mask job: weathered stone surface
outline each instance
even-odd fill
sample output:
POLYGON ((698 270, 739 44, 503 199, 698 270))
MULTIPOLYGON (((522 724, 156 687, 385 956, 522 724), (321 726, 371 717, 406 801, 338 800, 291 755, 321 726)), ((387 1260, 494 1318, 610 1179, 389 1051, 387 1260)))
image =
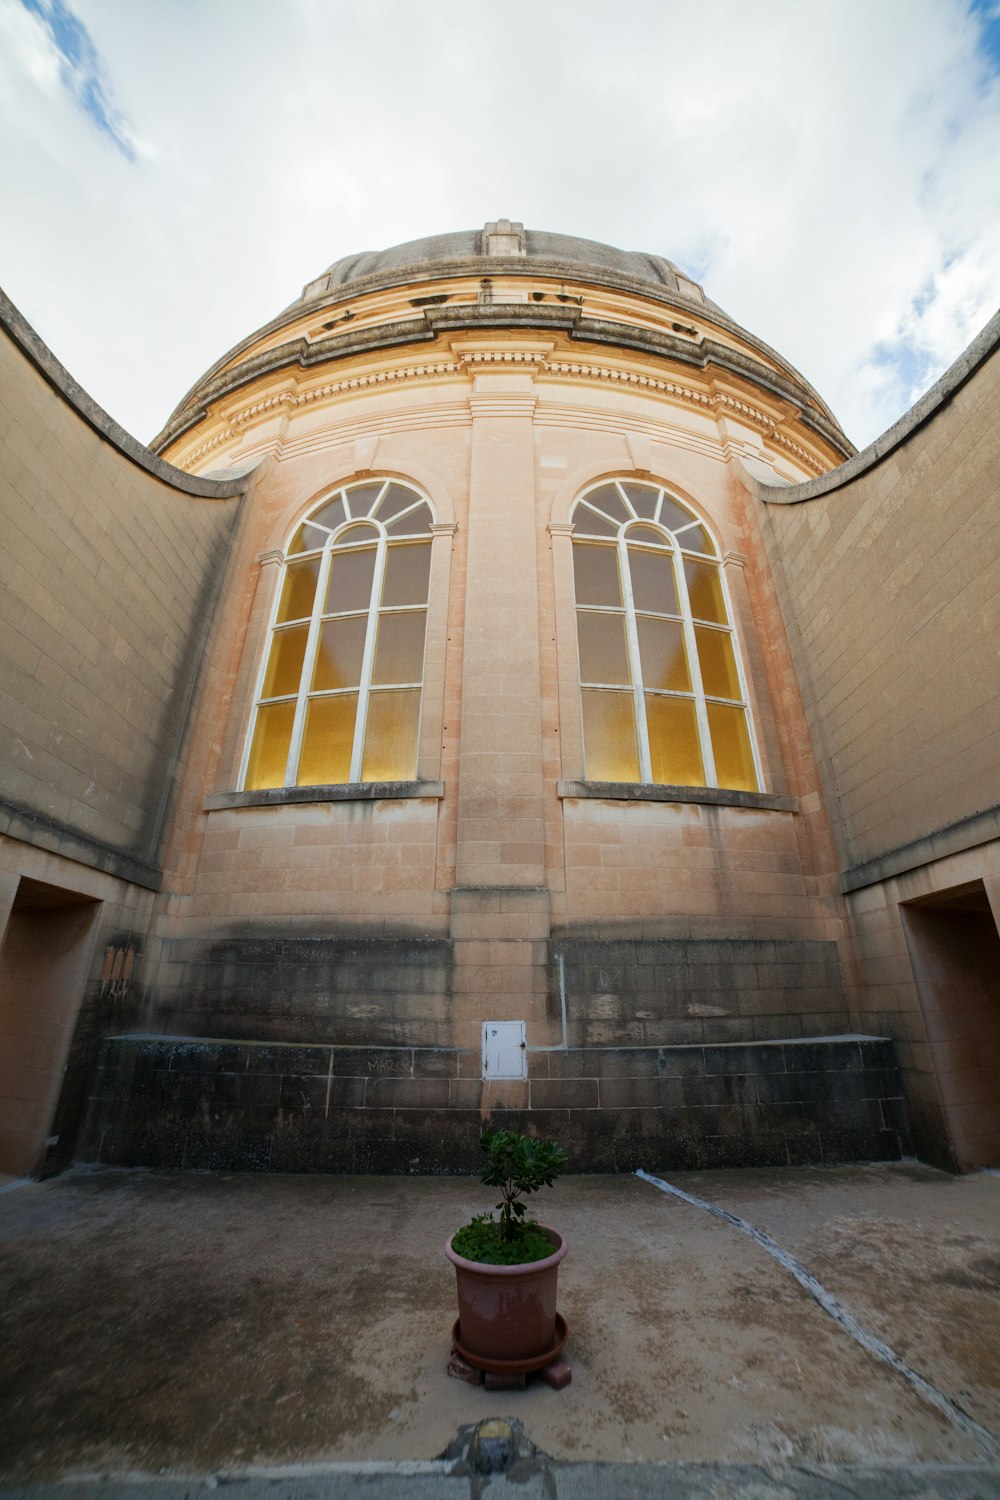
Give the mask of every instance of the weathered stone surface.
MULTIPOLYGON (((478 1171, 480 1118, 476 1081, 469 1079, 469 1099, 453 1102, 448 1072, 458 1070, 460 1052, 434 1048, 430 1076, 418 1076, 419 1049, 307 1047, 123 1037, 106 1041, 95 1080, 81 1157, 110 1164, 239 1170, 404 1172, 478 1171)), ((494 1124, 559 1138, 577 1171, 633 1170, 641 1165, 684 1168, 897 1159, 910 1151, 906 1114, 891 1042, 848 1038, 823 1042, 675 1048, 573 1048, 546 1056, 559 1060, 560 1077, 528 1083, 528 1108, 494 1111, 494 1124)))

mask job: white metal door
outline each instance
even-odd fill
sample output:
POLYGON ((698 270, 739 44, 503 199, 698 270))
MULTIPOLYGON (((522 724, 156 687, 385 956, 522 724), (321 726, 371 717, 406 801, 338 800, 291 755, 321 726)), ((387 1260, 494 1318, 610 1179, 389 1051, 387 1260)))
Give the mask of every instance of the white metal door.
POLYGON ((527 1077, 526 1056, 526 1022, 521 1021, 484 1021, 482 1035, 482 1054, 483 1078, 488 1080, 505 1079, 523 1079, 527 1077))

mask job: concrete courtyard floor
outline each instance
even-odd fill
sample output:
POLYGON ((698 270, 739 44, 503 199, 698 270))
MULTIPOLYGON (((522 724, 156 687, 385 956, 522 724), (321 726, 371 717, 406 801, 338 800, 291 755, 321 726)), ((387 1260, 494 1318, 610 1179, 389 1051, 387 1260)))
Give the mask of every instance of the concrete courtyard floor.
MULTIPOLYGON (((265 1176, 80 1170, 0 1194, 0 1484, 14 1486, 90 1474, 231 1474, 251 1467, 433 1459, 463 1426, 494 1415, 519 1419, 532 1443, 559 1462, 752 1464, 772 1473, 808 1465, 983 1465, 984 1493, 1000 1493, 1000 1453, 960 1427, 850 1337, 770 1255, 737 1229, 633 1176, 571 1176, 533 1200, 540 1217, 565 1233, 571 1249, 560 1270, 560 1307, 570 1324, 571 1385, 558 1393, 535 1381, 524 1391, 487 1392, 446 1376, 456 1290, 442 1244, 453 1229, 492 1203, 475 1178, 265 1176)), ((967 1414, 1000 1437, 1000 1176, 956 1178, 912 1164, 834 1168, 664 1174, 672 1183, 753 1223, 798 1259, 867 1328, 967 1414)))

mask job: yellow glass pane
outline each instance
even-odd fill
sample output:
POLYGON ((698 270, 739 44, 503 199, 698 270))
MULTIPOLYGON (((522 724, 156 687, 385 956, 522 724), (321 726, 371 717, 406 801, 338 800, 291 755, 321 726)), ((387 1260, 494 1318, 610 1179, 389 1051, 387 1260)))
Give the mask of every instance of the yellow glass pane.
POLYGON ((669 547, 669 539, 654 526, 641 524, 633 524, 628 530, 626 539, 630 542, 638 542, 648 545, 655 545, 665 547, 669 547))
MULTIPOLYGON (((429 533, 432 525, 432 516, 429 508, 426 504, 422 504, 404 516, 390 519, 386 523, 387 530, 391 533, 395 532, 402 536, 429 533)), ((383 519, 380 510, 378 518, 383 519)))
POLYGON ((680 547, 684 550, 715 555, 716 549, 714 544, 702 526, 695 526, 681 532, 676 539, 680 547))
POLYGON ((279 697, 297 693, 299 688, 304 654, 309 625, 297 625, 274 632, 261 697, 266 698, 279 697))
POLYGON ((732 699, 742 698, 735 660, 732 639, 729 633, 696 626, 695 631, 705 693, 710 696, 732 699))
POLYGON ((287 759, 296 703, 292 701, 262 706, 258 711, 244 788, 252 790, 284 786, 287 759))
POLYGON ((722 590, 718 565, 685 558, 684 565, 692 613, 695 618, 728 624, 722 590))
POLYGON ((638 483, 623 483, 622 487, 633 508, 639 516, 649 520, 654 519, 656 506, 659 494, 659 487, 638 483))
POLYGON ((377 685, 419 683, 422 679, 426 610, 401 613, 382 613, 379 617, 373 676, 372 680, 377 685))
POLYGON ((705 779, 693 700, 646 695, 646 710, 650 752, 652 781, 656 784, 705 786, 705 779))
POLYGON ((624 615, 618 614, 606 614, 578 611, 578 631, 580 658, 580 679, 584 683, 627 685, 631 682, 627 650, 624 615))
POLYGON ((364 519, 357 521, 353 521, 337 536, 336 548, 353 548, 368 543, 374 544, 378 539, 379 534, 378 529, 372 522, 364 519))
POLYGON ((679 614, 674 576, 672 555, 668 552, 656 552, 630 547, 628 553, 635 609, 668 614, 679 614))
POLYGON ((708 703, 707 708, 719 787, 753 791, 759 790, 754 765, 745 710, 736 706, 708 703))
POLYGON ((360 615, 325 621, 321 626, 315 666, 311 691, 328 691, 357 686, 360 682, 368 615, 360 615))
POLYGON ((420 707, 420 689, 378 692, 370 695, 362 773, 363 781, 387 781, 410 780, 416 775, 417 738, 420 707))
POLYGON ((358 697, 355 693, 332 697, 312 699, 308 704, 305 728, 296 785, 318 785, 349 782, 358 697))
POLYGON ((388 549, 381 603, 383 607, 426 604, 428 595, 431 543, 417 543, 412 545, 390 545, 388 549))
POLYGON ((316 556, 287 564, 277 616, 277 623, 306 618, 311 615, 321 560, 316 556))
POLYGON ((602 605, 622 608, 622 599, 616 548, 601 545, 574 544, 573 551, 577 605, 602 605))
MULTIPOLYGON (((314 544, 311 540, 306 539, 304 526, 300 526, 297 530, 289 544, 287 550, 287 555, 290 556, 309 550, 314 544)), ((319 533, 313 533, 314 537, 319 533)))
POLYGON ((419 495, 407 487, 395 483, 390 485, 376 512, 377 518, 385 524, 402 511, 413 505, 420 499, 419 495))
MULTIPOLYGON (((344 613, 357 610, 367 610, 370 606, 376 551, 374 547, 348 551, 334 550, 324 613, 344 613)), ((350 531, 344 535, 351 536, 350 531)))
POLYGON ((346 513, 342 497, 337 496, 310 515, 309 521, 334 531, 346 518, 346 513))
POLYGON ((586 501, 601 510, 609 517, 619 522, 630 520, 631 516, 626 506, 622 500, 614 484, 607 484, 587 494, 586 501))
POLYGON ((384 488, 384 481, 377 481, 351 487, 346 494, 352 518, 357 519, 370 515, 373 506, 378 496, 384 488))
POLYGON ((659 517, 660 523, 671 531, 675 531, 682 527, 691 523, 695 518, 691 511, 680 503, 668 496, 664 495, 659 517))
POLYGON ((582 534, 612 537, 617 537, 619 529, 619 524, 598 515, 585 503, 581 503, 575 508, 572 518, 577 531, 582 534))
POLYGON ((636 620, 643 682, 647 689, 689 692, 691 685, 682 625, 679 621, 654 619, 647 616, 638 616, 636 620))
POLYGON ((634 701, 631 693, 582 690, 582 699, 586 768, 587 778, 598 781, 635 782, 639 780, 639 764, 634 715, 634 701))

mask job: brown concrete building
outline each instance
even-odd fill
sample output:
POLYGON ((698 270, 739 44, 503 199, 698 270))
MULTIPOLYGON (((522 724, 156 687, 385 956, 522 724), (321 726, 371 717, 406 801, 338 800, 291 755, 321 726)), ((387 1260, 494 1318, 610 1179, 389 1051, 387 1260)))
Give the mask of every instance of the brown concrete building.
POLYGON ((3 347, 4 727, 0 854, 0 1169, 28 1174, 72 1160, 284 1170, 446 1170, 473 1163, 481 1117, 519 1121, 568 1145, 577 1168, 814 1161, 908 1154, 967 1169, 1000 1160, 996 615, 999 319, 904 420, 861 455, 805 380, 667 261, 503 222, 340 261, 207 373, 146 451, 91 404, 7 304, 3 347))

